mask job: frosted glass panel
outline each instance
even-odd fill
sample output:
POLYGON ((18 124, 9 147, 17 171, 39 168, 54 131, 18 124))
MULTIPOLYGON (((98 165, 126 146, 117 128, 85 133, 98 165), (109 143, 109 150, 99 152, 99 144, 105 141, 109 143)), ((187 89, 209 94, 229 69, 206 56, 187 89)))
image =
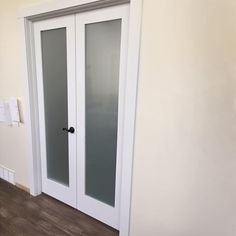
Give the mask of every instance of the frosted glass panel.
POLYGON ((114 206, 115 202, 115 190, 117 138, 118 104, 119 75, 120 53, 121 27, 121 20, 114 20, 90 24, 87 24, 85 30, 85 48, 86 74, 85 78, 86 106, 86 184, 86 194, 109 205, 114 206))
POLYGON ((68 133, 62 131, 62 127, 68 127, 67 92, 67 73, 66 40, 66 28, 61 28, 44 31, 41 32, 42 52, 43 72, 44 96, 45 116, 46 140, 47 160, 47 177, 55 181, 68 186, 69 184, 68 152, 68 133))

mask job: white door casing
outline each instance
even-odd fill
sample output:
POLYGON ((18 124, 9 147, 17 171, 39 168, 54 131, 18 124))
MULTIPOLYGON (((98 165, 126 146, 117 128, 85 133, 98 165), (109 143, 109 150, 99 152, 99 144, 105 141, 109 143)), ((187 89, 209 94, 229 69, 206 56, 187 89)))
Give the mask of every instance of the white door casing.
POLYGON ((25 99, 25 118, 26 122, 28 150, 30 194, 34 196, 41 194, 42 190, 41 176, 40 155, 41 157, 40 146, 39 117, 36 77, 34 41, 34 23, 40 20, 47 19, 64 15, 68 15, 77 12, 83 12, 121 4, 130 2, 129 21, 129 31, 127 65, 127 74, 126 95, 124 130, 124 140, 123 157, 126 161, 122 163, 122 174, 120 212, 120 219, 119 236, 128 236, 130 231, 130 219, 132 176, 133 157, 134 151, 135 124, 136 110, 138 77, 139 67, 139 59, 141 36, 142 8, 143 0, 98 0, 53 0, 53 1, 35 5, 20 9, 18 13, 18 18, 20 29, 22 48, 22 65, 23 69, 22 77, 26 88, 25 99))

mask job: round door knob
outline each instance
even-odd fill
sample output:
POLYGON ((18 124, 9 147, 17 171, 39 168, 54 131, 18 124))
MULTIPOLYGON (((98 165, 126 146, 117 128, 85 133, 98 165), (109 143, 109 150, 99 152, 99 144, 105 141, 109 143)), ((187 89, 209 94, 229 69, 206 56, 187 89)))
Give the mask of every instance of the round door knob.
POLYGON ((62 130, 67 132, 74 133, 75 131, 74 127, 70 127, 69 129, 65 128, 62 128, 62 130))

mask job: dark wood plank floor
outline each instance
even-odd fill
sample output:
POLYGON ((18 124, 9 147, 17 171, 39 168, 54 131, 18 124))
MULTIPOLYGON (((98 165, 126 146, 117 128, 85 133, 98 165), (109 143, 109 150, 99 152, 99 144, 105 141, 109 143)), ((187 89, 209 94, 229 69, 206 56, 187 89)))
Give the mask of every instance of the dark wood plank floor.
POLYGON ((80 212, 50 197, 43 194, 37 197, 32 197, 25 192, 11 185, 0 179, 0 236, 54 236, 52 235, 60 236, 118 236, 118 232, 111 228, 80 212))

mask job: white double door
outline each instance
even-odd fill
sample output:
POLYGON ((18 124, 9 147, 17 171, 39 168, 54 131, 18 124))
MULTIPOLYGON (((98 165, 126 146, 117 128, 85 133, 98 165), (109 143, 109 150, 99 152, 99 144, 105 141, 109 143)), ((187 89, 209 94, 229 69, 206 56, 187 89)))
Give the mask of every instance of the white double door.
POLYGON ((102 9, 40 21, 34 23, 34 30, 35 50, 38 97, 42 177, 42 191, 51 196, 119 230, 119 216, 121 173, 122 154, 123 124, 125 96, 126 60, 128 23, 128 4, 114 7, 102 9))

